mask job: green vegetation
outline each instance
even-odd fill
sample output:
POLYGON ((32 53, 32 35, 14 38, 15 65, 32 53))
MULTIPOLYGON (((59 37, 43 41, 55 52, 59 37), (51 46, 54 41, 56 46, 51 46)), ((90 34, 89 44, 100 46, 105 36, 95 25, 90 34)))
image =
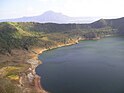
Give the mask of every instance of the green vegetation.
POLYGON ((69 39, 70 41, 72 40, 80 38, 78 37, 85 38, 95 38, 98 36, 104 36, 108 34, 112 34, 112 28, 108 26, 101 28, 91 28, 91 26, 90 25, 72 24, 59 24, 49 23, 43 24, 31 22, 23 23, 25 22, 2 22, 4 23, 0 23, 0 53, 4 53, 7 52, 11 54, 11 50, 16 48, 19 49, 24 49, 28 50, 34 47, 49 48, 52 46, 54 46, 58 43, 62 43, 64 44, 68 43, 69 39))
MULTIPOLYGON (((124 33, 124 18, 122 18, 120 19, 108 20, 102 19, 90 24, 63 24, 47 23, 41 24, 43 23, 25 22, 4 22, 0 23, 0 57, 1 57, 0 66, 0 89, 1 93, 22 93, 19 87, 17 86, 17 82, 19 80, 19 74, 20 72, 24 72, 28 69, 30 65, 23 62, 19 62, 19 60, 22 61, 22 58, 24 62, 25 60, 25 55, 23 55, 24 53, 20 54, 22 55, 17 55, 20 53, 15 53, 18 54, 13 56, 13 54, 12 50, 20 50, 29 51, 35 48, 45 49, 49 49, 56 46, 61 45, 72 43, 75 43, 75 41, 82 39, 82 40, 87 39, 89 40, 101 38, 106 36, 107 35, 114 35, 119 34, 123 35, 124 33), (16 83, 14 85, 12 81, 16 81, 16 83), (5 55, 8 57, 5 57, 1 56, 1 55, 5 55), (4 60, 2 59, 7 59, 9 60, 4 60), (20 57, 21 59, 21 60, 19 59, 20 57)), ((32 93, 35 93, 33 91, 32 89, 32 93)))
POLYGON ((98 37, 104 37, 105 35, 114 34, 123 34, 124 32, 124 18, 119 18, 121 19, 101 19, 93 23, 89 24, 62 24, 48 23, 44 23, 26 22, 4 22, 0 23, 0 53, 4 53, 6 52, 11 53, 11 50, 16 48, 21 49, 19 48, 29 50, 30 48, 35 47, 48 48, 57 44, 58 43, 66 43, 70 40, 81 38, 88 38, 90 39, 98 37))

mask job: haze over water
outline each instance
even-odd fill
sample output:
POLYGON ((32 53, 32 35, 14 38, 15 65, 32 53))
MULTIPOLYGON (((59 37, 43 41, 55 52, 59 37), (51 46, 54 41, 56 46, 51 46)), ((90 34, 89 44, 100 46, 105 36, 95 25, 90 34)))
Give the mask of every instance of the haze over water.
POLYGON ((78 44, 66 47, 64 47, 44 52, 43 54, 39 56, 39 59, 43 61, 43 64, 39 65, 36 70, 37 74, 39 74, 41 77, 42 82, 42 86, 47 90, 52 93, 124 93, 124 37, 107 37, 109 38, 104 38, 100 40, 94 41, 82 41, 78 44))

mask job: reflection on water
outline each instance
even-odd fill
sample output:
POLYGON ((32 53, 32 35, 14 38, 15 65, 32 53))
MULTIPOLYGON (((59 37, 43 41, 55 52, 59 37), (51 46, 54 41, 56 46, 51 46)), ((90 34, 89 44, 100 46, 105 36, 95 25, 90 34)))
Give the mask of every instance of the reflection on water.
POLYGON ((106 38, 96 41, 82 41, 78 44, 72 46, 59 48, 54 50, 48 51, 39 56, 39 59, 43 61, 43 64, 38 66, 36 70, 37 73, 41 76, 42 76, 42 84, 44 88, 52 93, 124 93, 124 38, 122 37, 108 37, 110 38, 106 38))

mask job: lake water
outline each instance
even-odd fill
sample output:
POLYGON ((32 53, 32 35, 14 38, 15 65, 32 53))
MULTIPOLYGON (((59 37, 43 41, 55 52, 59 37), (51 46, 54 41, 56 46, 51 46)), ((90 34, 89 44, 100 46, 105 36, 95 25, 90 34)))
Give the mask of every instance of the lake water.
POLYGON ((41 76, 42 82, 42 86, 51 93, 124 93, 124 37, 108 37, 100 40, 94 41, 82 41, 78 44, 66 47, 64 47, 44 52, 43 54, 39 56, 39 59, 42 60, 43 64, 38 66, 36 70, 37 74, 41 76))

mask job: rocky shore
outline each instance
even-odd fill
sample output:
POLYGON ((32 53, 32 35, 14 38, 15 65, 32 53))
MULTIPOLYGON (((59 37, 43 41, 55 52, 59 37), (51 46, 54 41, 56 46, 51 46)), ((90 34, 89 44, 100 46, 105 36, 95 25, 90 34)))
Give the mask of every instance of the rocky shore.
MULTIPOLYGON (((14 84, 19 87, 22 91, 21 93, 47 93, 49 92, 45 91, 40 82, 41 78, 40 80, 41 77, 38 76, 35 71, 36 67, 40 64, 42 64, 42 63, 38 58, 39 54, 41 54, 45 51, 56 48, 60 47, 67 46, 71 45, 76 44, 81 40, 88 40, 90 39, 79 38, 65 44, 61 44, 55 45, 46 49, 43 49, 38 47, 36 48, 37 47, 30 49, 32 50, 27 51, 23 50, 14 50, 12 51, 12 55, 6 56, 9 58, 5 58, 12 61, 13 61, 15 62, 12 64, 8 64, 14 66, 12 65, 14 64, 17 69, 18 69, 21 67, 17 65, 22 65, 22 64, 24 65, 23 69, 25 70, 19 70, 17 74, 16 72, 17 77, 15 78, 17 78, 15 81, 12 77, 11 79, 9 78, 12 82, 14 81, 14 84), (17 62, 18 62, 16 66, 15 63, 17 62), (16 80, 16 84, 15 82, 16 80)), ((0 75, 4 77, 7 76, 7 78, 11 76, 3 75, 1 72, 5 72, 6 71, 5 68, 4 67, 0 69, 0 74, 0 75), (4 69, 5 71, 3 71, 4 69)), ((91 39, 94 40, 101 39, 99 38, 93 38, 95 39, 91 39)), ((12 68, 11 66, 9 67, 12 68)))
POLYGON ((67 44, 63 44, 51 47, 47 49, 44 49, 36 48, 32 50, 35 54, 36 55, 32 57, 34 58, 27 60, 27 64, 28 63, 32 66, 28 69, 28 73, 29 72, 27 76, 30 83, 30 84, 34 84, 35 90, 36 88, 37 93, 48 93, 48 92, 44 90, 40 82, 42 81, 40 81, 41 79, 40 78, 42 77, 40 77, 36 74, 35 69, 39 64, 43 64, 42 63, 39 59, 38 61, 38 55, 43 53, 45 51, 52 49, 61 47, 65 46, 69 46, 75 44, 79 43, 78 42, 78 40, 75 41, 67 44))
POLYGON ((78 43, 78 40, 74 40, 72 41, 65 43, 67 44, 61 43, 62 44, 58 43, 59 44, 51 46, 48 48, 44 48, 44 49, 39 47, 35 47, 29 50, 15 49, 11 50, 11 54, 8 53, 4 54, 0 54, 0 81, 1 85, 0 86, 0 90, 5 91, 5 93, 11 93, 7 91, 12 91, 12 93, 44 93, 48 93, 48 92, 44 90, 40 82, 41 79, 40 78, 36 73, 35 71, 36 67, 40 64, 42 64, 43 63, 39 60, 38 59, 39 54, 41 54, 45 51, 56 48, 66 46, 72 45, 78 43), (8 87, 5 87, 9 85, 8 84, 9 82, 12 86, 12 90, 8 89, 10 90, 6 91, 8 87), (5 83, 6 82, 8 83, 5 83), (3 88, 4 87, 6 88, 3 88), (18 92, 17 91, 18 89, 18 92))
POLYGON ((10 55, 4 54, 3 56, 1 53, 0 58, 1 61, 0 66, 1 64, 0 71, 0 91, 4 91, 1 93, 49 93, 47 92, 46 92, 40 84, 40 77, 35 73, 35 69, 40 63, 41 65, 41 61, 39 61, 37 57, 39 55, 37 54, 36 54, 31 51, 21 50, 22 49, 18 50, 12 50, 12 54, 10 55))

